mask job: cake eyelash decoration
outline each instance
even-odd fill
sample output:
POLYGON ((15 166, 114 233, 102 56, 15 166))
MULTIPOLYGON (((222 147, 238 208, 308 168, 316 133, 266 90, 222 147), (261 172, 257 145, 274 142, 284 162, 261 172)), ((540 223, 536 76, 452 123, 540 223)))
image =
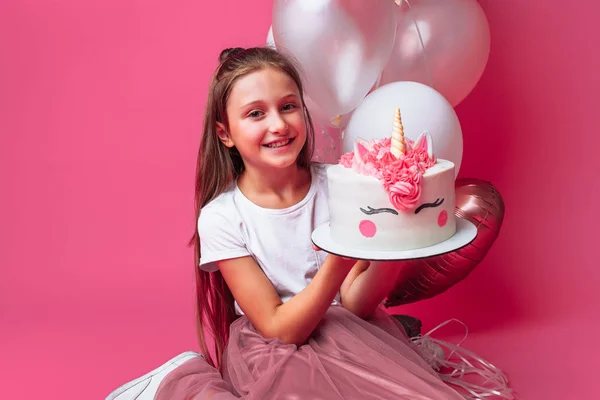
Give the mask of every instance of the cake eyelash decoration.
POLYGON ((432 203, 425 203, 421 205, 416 209, 414 213, 416 214, 420 212, 422 209, 430 207, 433 208, 440 206, 444 201, 443 197, 441 200, 438 198, 432 203))
POLYGON ((373 208, 369 206, 367 210, 360 208, 361 211, 366 214, 369 215, 377 214, 382 213, 391 213, 395 215, 399 215, 397 211, 391 208, 383 208, 373 209, 373 208))

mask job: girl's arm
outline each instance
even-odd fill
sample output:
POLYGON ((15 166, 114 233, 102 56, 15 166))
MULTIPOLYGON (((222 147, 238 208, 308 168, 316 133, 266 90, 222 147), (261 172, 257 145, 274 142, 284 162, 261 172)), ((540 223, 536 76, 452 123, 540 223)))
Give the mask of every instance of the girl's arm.
POLYGON ((238 304, 247 317, 261 335, 266 338, 276 337, 288 344, 303 345, 323 317, 330 306, 346 277, 354 265, 355 260, 349 260, 329 254, 318 272, 311 281, 303 290, 288 301, 283 303, 270 281, 252 258, 248 256, 218 262, 218 266, 227 284, 238 304))
POLYGON ((350 273, 340 289, 342 306, 343 306, 361 318, 368 318, 396 285, 399 277, 405 270, 400 262, 371 262, 363 261, 357 263, 350 273))

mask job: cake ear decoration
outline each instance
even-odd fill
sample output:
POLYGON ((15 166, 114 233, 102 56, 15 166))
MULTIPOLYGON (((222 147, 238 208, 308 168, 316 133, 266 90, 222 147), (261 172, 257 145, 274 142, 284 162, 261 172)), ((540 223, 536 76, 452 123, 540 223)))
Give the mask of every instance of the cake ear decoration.
POLYGON ((432 138, 428 131, 426 131, 422 133, 414 144, 413 148, 414 150, 418 149, 422 149, 426 151, 429 157, 429 158, 433 160, 433 151, 432 138))
POLYGON ((371 144, 363 139, 359 138, 358 137, 355 141, 354 148, 354 155, 357 160, 361 163, 363 163, 363 159, 364 155, 374 150, 371 144))

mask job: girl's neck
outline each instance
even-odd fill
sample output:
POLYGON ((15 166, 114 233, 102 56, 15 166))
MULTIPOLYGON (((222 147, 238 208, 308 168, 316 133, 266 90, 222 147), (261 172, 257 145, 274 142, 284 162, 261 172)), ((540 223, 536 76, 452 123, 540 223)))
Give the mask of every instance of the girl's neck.
POLYGON ((251 201, 261 207, 265 208, 280 209, 290 207, 301 201, 307 194, 311 185, 311 177, 309 171, 295 164, 285 169, 273 169, 267 173, 252 168, 246 169, 238 179, 238 187, 243 194, 251 201))

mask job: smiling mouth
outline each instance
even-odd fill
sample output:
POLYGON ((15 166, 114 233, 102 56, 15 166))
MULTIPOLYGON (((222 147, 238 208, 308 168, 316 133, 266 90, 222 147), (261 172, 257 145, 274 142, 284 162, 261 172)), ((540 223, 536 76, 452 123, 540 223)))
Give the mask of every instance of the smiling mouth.
POLYGON ((291 143, 296 138, 289 138, 291 139, 282 140, 263 145, 264 147, 271 148, 278 148, 283 147, 291 143))

